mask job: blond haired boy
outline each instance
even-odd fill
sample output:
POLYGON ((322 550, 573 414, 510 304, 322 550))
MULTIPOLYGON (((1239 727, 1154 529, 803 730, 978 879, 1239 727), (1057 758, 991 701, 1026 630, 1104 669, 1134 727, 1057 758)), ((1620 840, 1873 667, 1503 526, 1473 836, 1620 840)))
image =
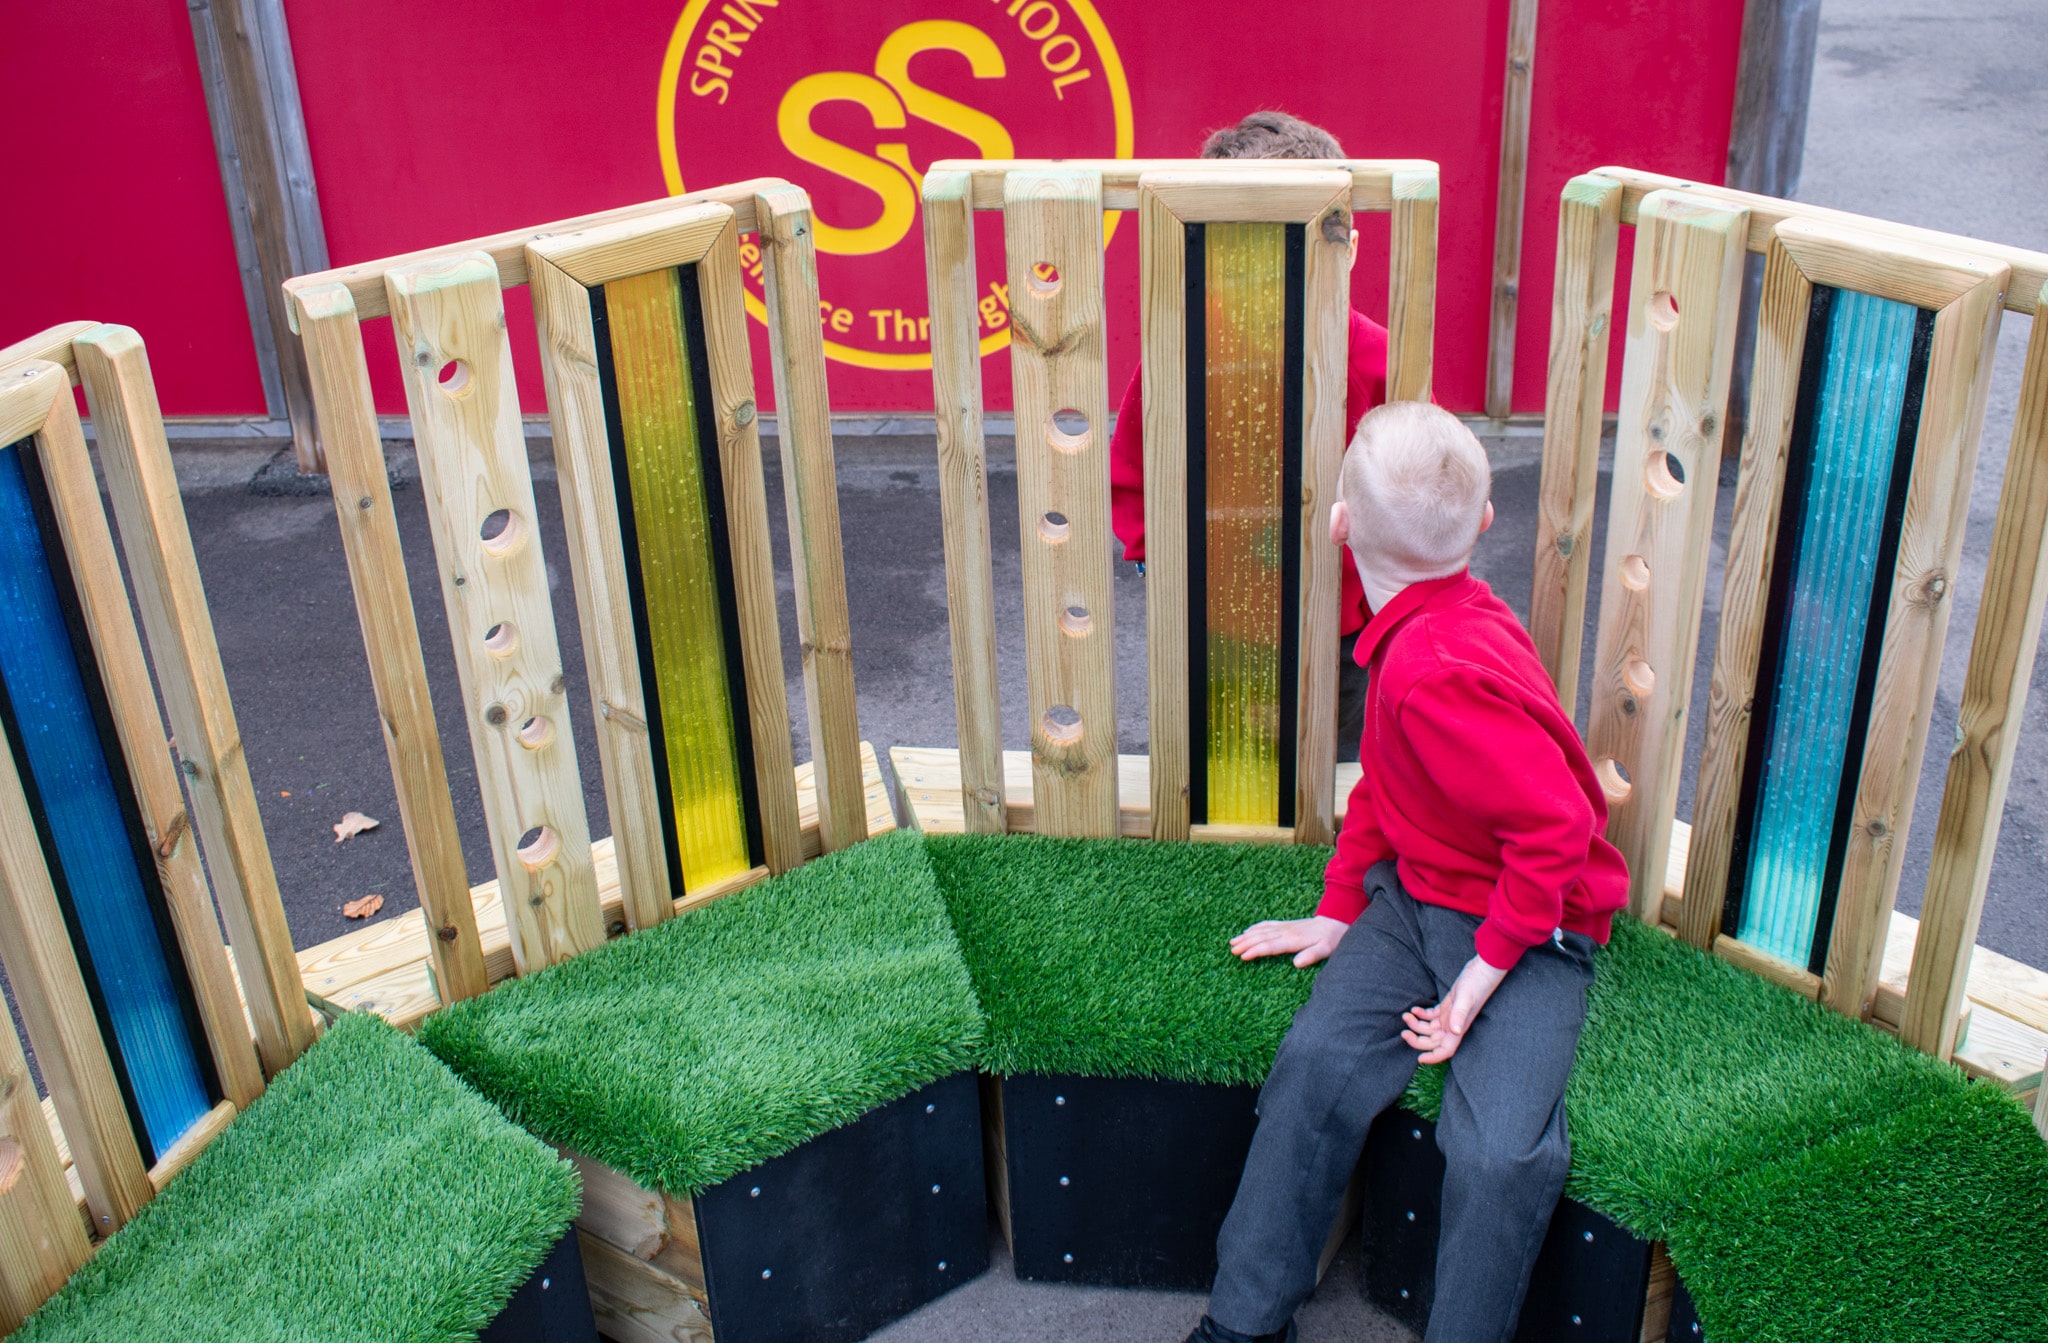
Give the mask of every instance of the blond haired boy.
POLYGON ((1354 788, 1315 916, 1253 925, 1231 943, 1242 959, 1290 953, 1298 967, 1328 961, 1281 1047, 1260 1099, 1261 1119, 1234 1204, 1219 1239, 1220 1267, 1207 1313, 1189 1343, 1281 1343, 1295 1339, 1293 1313, 1313 1288, 1321 1248, 1373 1120, 1400 1097, 1419 1063, 1450 1062, 1436 1137, 1446 1159, 1435 1300, 1425 1343, 1500 1343, 1513 1335, 1534 1260, 1565 1179, 1569 1156, 1563 1100, 1592 974, 1592 954, 1627 895, 1622 856, 1602 838, 1607 805, 1582 744, 1519 621, 1466 566, 1479 536, 1492 522, 1489 467, 1482 446, 1456 418, 1433 406, 1404 401, 1367 413, 1346 454, 1330 533, 1352 552, 1372 615, 1356 642, 1356 661, 1369 668, 1359 784, 1354 788))

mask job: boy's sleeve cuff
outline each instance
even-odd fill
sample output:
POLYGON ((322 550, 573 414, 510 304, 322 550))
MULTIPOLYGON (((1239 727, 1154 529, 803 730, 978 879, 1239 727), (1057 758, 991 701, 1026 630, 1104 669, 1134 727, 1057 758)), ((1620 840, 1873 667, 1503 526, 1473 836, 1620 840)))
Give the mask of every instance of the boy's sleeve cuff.
POLYGON ((1333 918, 1348 924, 1355 922, 1369 902, 1362 886, 1350 887, 1336 884, 1326 885, 1324 895, 1315 912, 1319 916, 1333 918))
POLYGON ((1527 950, 1529 945, 1512 938, 1490 917, 1483 920, 1475 932, 1475 951, 1488 965, 1504 971, 1513 969, 1527 950))

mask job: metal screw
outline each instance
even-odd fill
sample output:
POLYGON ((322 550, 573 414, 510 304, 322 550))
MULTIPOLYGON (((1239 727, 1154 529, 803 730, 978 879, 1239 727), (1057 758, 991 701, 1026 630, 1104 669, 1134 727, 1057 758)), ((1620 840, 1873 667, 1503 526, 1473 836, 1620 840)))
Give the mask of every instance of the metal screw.
POLYGON ((549 1290, 551 1286, 551 1279, 544 1277, 541 1284, 542 1291, 549 1290))
POLYGON ((764 1269, 761 1274, 762 1279, 766 1280, 772 1277, 772 1269, 764 1269))
POLYGON ((1056 1106, 1064 1106, 1066 1103, 1066 1098, 1062 1095, 1060 1096, 1056 1096, 1055 1101, 1056 1106))
POLYGON ((934 1184, 931 1188, 931 1192, 935 1195, 941 1192, 941 1186, 938 1184, 934 1184))
POLYGON ((1576 1314, 1571 1316, 1571 1323, 1575 1326, 1582 1325, 1582 1320, 1580 1316, 1576 1314))
POLYGON ((1066 1176, 1061 1176, 1059 1179, 1059 1183, 1061 1187, 1068 1187, 1070 1184, 1070 1179, 1066 1176))
POLYGON ((466 585, 466 579, 463 575, 457 574, 454 579, 454 584, 459 587, 466 585))
POLYGON ((1412 1138, 1419 1141, 1421 1139, 1422 1135, 1419 1129, 1413 1129, 1411 1133, 1412 1138))
POLYGON ((938 1261, 937 1269, 942 1272, 946 1271, 948 1266, 947 1261, 938 1261))
POLYGON ((757 1198, 761 1195, 761 1191, 759 1187, 752 1187, 750 1191, 750 1197, 757 1198))
POLYGON ((1590 1230, 1582 1234, 1584 1239, 1587 1243, 1593 1241, 1594 1237, 1593 1233, 1590 1230))
POLYGON ((925 1113, 930 1114, 935 1113, 936 1108, 935 1104, 929 1104, 929 1102, 925 1108, 925 1113))
POLYGON ((1063 1254, 1063 1262, 1071 1264, 1074 1260, 1074 1256, 1070 1253, 1063 1254))
POLYGON ((1416 1221, 1416 1215, 1414 1211, 1408 1211, 1405 1215, 1407 1220, 1411 1222, 1416 1221))
POLYGON ((1409 1298, 1410 1294, 1407 1289, 1401 1289, 1399 1294, 1401 1299, 1405 1300, 1409 1298))

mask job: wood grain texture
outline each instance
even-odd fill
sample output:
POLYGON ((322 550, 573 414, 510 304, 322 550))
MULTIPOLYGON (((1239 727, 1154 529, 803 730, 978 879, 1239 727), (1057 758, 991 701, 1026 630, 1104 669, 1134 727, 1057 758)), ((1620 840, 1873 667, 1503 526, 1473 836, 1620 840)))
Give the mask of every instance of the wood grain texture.
POLYGON ((387 278, 396 340, 492 851, 519 974, 543 968, 605 941, 582 796, 496 266, 486 253, 394 271, 387 278), (537 748, 521 743, 522 726, 537 718, 550 728, 537 748), (482 531, 502 514, 502 528, 486 539, 482 531), (522 836, 539 833, 522 848, 522 836))
POLYGON ((68 391, 38 437, 38 455, 81 614, 89 638, 158 881, 224 1095, 244 1107, 263 1091, 264 1079, 221 932, 169 744, 90 457, 68 391))
POLYGON ((0 349, 0 370, 13 364, 31 360, 40 360, 57 364, 65 370, 73 383, 77 382, 73 342, 76 337, 101 324, 91 321, 73 321, 55 325, 0 349))
POLYGON ((301 286, 294 295, 343 547, 421 912, 434 934, 428 943, 434 982, 443 1001, 454 1002, 479 994, 488 986, 439 733, 436 723, 371 391, 353 291, 341 283, 301 286))
POLYGON ((1854 1017, 1868 1017, 1878 982, 1887 930, 1904 861, 1913 800, 1935 698, 1947 622, 1951 611, 2004 293, 2012 277, 2006 266, 1953 253, 1952 266, 1978 272, 1980 281, 1937 313, 1904 516, 1825 968, 1822 1002, 1854 1017))
POLYGON ((1433 384, 1433 350, 1437 271, 1439 192, 1438 175, 1433 164, 1423 168, 1402 169, 1393 174, 1388 324, 1389 338, 1386 391, 1387 400, 1431 400, 1433 384))
POLYGON ((1185 238, 1183 223, 1163 197, 1141 189, 1139 205, 1144 468, 1150 837, 1161 841, 1190 838, 1193 744, 1190 740, 1187 509, 1185 238))
POLYGON ((1332 844, 1336 838, 1334 780, 1338 743, 1333 726, 1337 718, 1342 551, 1330 538, 1329 511, 1339 496, 1340 469, 1346 445, 1350 312, 1350 209, 1341 187, 1305 215, 1303 410, 1300 516, 1300 604, 1297 612, 1282 612, 1282 619, 1298 620, 1297 713, 1295 751, 1294 839, 1303 844, 1332 844))
POLYGON ((1110 431, 1106 386, 1100 178, 1067 168, 1012 172, 1005 180, 1004 226, 1013 336, 1012 357, 1030 724, 1039 830, 1052 835, 1113 837, 1117 834, 1116 727, 1108 451, 1110 431), (1086 424, 1072 437, 1060 436, 1054 415, 1077 410, 1086 424), (1054 512, 1069 521, 1065 540, 1050 541, 1040 526, 1054 512), (1056 281, 1040 279, 1038 266, 1057 267, 1056 281), (1052 710, 1079 716, 1064 727, 1052 710))
MULTIPOLYGON (((1942 1059, 1953 1053, 1957 1023, 1972 973, 1972 953, 2004 811, 2048 594, 2048 381, 2048 322, 2036 320, 2031 334, 1960 707, 1956 742, 1950 757, 1900 1029, 1903 1041, 1942 1059)), ((2041 1026, 2048 1029, 2048 993, 2043 993, 2041 1026)))
POLYGON ((591 287, 613 280, 698 262, 720 234, 732 225, 735 217, 731 207, 718 201, 678 202, 670 210, 625 220, 615 220, 532 242, 528 247, 529 257, 542 256, 582 286, 591 287))
POLYGON ((699 269, 704 332, 709 352, 711 393, 726 502, 733 584, 736 598, 765 861, 771 871, 780 874, 804 861, 793 768, 789 713, 781 644, 749 340, 735 229, 726 229, 708 249, 699 269))
POLYGON ((1583 176, 1568 181, 1561 200, 1547 374, 1543 454, 1529 624, 1531 637, 1568 713, 1575 712, 1582 650, 1607 379, 1621 188, 1603 179, 1583 176))
POLYGON ((1348 235, 1350 209, 1347 174, 1338 170, 1305 167, 1248 169, 1220 166, 1230 161, 1207 160, 1208 167, 1147 172, 1140 179, 1140 206, 1147 195, 1155 196, 1182 222, 1301 222, 1319 219, 1329 208, 1341 209, 1348 235))
POLYGON ((200 577, 143 342, 129 327, 99 326, 78 337, 77 362, 96 426, 98 451, 150 649, 216 899, 233 945, 263 1073, 273 1077, 314 1042, 297 961, 200 577))
POLYGON ((1521 244, 1527 180, 1531 98, 1539 0, 1512 0, 1509 10, 1494 235, 1492 304, 1489 338, 1485 407, 1487 416, 1504 420, 1511 408, 1519 293, 1521 244))
POLYGON ((968 172, 933 169, 924 177, 923 204, 940 496, 963 811, 969 833, 1001 833, 1006 829, 1003 767, 993 612, 994 604, 978 324, 971 176, 968 172))
POLYGON ((53 1135, 15 1031, 0 1031, 0 1330, 11 1331, 85 1263, 90 1253, 85 1223, 79 1215, 53 1135))
POLYGON ((1678 928, 1682 937, 1703 950, 1712 947, 1721 930, 1752 719, 1764 626, 1804 355, 1813 285, 1780 243, 1767 254, 1757 326, 1747 429, 1740 456, 1719 627, 1712 670, 1684 884, 1687 894, 1678 928))
POLYGON ((1750 972, 1780 984, 1809 999, 1818 999, 1821 995, 1821 979, 1802 966, 1795 965, 1730 935, 1724 935, 1715 939, 1711 948, 1717 955, 1750 972))
POLYGON ((678 1276, 640 1259, 600 1237, 578 1229, 594 1317, 603 1334, 617 1343, 713 1343, 713 1332, 705 1312, 678 1276))
POLYGON ((1595 665, 1587 744, 1590 756, 1609 782, 1608 837, 1620 850, 1631 872, 1630 911, 1655 922, 1681 771, 1743 269, 1743 213, 1717 203, 1666 192, 1644 204, 1636 245, 1595 665))
POLYGON ((0 370, 0 445, 8 445, 29 437, 40 431, 51 415, 55 384, 51 378, 61 379, 67 388, 70 384, 66 370, 50 361, 34 360, 15 364, 0 370))
POLYGON ((159 1194, 226 1129, 240 1111, 232 1101, 222 1101, 215 1105, 157 1160, 148 1173, 153 1189, 159 1194))
MULTIPOLYGON (((1301 160, 1126 159, 1014 160, 938 160, 927 170, 926 179, 939 172, 965 175, 967 197, 973 210, 995 210, 1004 208, 1005 180, 1012 172, 1055 168, 1096 175, 1101 179, 1103 208, 1118 211, 1138 209, 1141 177, 1149 173, 1188 170, 1248 172, 1299 171, 1301 160)), ((1403 174, 1425 174, 1434 177, 1439 166, 1433 161, 1416 159, 1346 159, 1321 162, 1321 166, 1347 172, 1352 176, 1352 210, 1384 213, 1394 208, 1403 174)))
POLYGON ((673 898, 663 814, 644 692, 609 437, 588 289, 536 251, 526 262, 539 341, 561 501, 592 706, 594 727, 617 859, 624 923, 631 929, 649 928, 671 916, 673 898))
POLYGON ((809 731, 818 789, 820 840, 827 852, 843 849, 865 837, 851 635, 824 346, 813 222, 808 195, 795 186, 781 186, 756 195, 755 214, 762 253, 777 428, 809 731))

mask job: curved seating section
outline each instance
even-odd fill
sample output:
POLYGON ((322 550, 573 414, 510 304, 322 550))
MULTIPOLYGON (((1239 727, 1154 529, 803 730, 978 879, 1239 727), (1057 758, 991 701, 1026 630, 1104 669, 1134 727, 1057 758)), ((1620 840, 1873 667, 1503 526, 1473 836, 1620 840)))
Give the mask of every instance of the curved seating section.
POLYGON ((496 1316, 564 1234, 579 1204, 574 1169, 493 1109, 424 1050, 375 1017, 354 1013, 338 1022, 175 1181, 116 1235, 14 1338, 30 1343, 117 1338, 214 1343, 307 1336, 367 1342, 469 1343, 496 1316))

